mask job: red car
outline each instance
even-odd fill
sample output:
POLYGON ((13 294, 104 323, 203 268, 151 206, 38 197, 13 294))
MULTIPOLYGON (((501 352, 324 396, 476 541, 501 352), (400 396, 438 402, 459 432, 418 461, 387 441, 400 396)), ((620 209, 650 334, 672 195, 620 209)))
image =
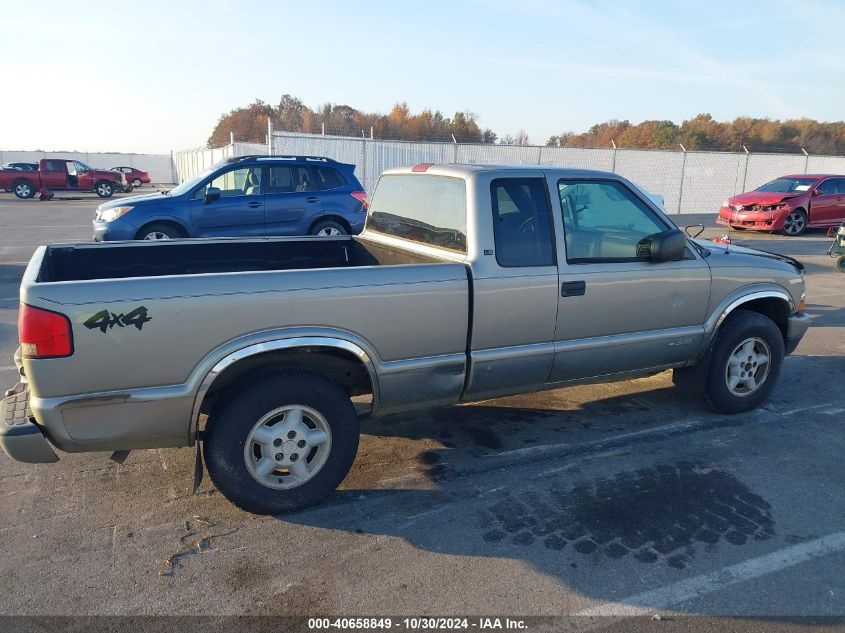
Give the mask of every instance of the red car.
POLYGON ((845 176, 829 174, 800 174, 783 176, 765 184, 753 191, 740 194, 725 201, 720 209, 717 222, 734 228, 759 230, 772 232, 781 231, 788 235, 795 236, 802 234, 807 228, 838 226, 845 218, 845 176))
POLYGON ((125 176, 128 183, 134 188, 138 188, 143 184, 148 184, 151 182, 150 177, 148 172, 129 167, 115 167, 111 170, 122 172, 125 176))
POLYGON ((37 171, 0 170, 0 188, 11 190, 19 198, 25 199, 35 196, 37 192, 42 192, 42 199, 52 191, 85 191, 94 192, 102 198, 109 198, 116 192, 125 190, 128 186, 125 175, 113 171, 94 169, 77 160, 59 159, 41 159, 37 171))

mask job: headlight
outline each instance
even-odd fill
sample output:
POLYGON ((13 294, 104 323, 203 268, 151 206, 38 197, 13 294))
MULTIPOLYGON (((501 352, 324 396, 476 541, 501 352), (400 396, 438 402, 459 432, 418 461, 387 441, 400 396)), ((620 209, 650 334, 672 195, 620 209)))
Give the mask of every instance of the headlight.
POLYGON ((135 207, 131 206, 117 206, 119 207, 114 207, 101 212, 99 218, 101 221, 110 222, 120 217, 135 207))

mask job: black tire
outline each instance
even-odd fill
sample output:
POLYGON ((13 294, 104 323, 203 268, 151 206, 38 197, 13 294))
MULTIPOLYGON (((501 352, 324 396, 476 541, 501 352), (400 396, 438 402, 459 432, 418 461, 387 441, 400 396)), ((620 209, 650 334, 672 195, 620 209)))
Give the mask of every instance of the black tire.
POLYGON ((171 225, 162 223, 154 223, 141 228, 136 235, 136 239, 141 240, 163 240, 178 239, 182 237, 181 233, 177 229, 171 225), (158 235, 155 237, 151 236, 158 235))
POLYGON ((101 180, 103 181, 99 181, 95 184, 94 191, 99 197, 104 198, 111 198, 115 191, 115 187, 114 183, 106 180, 101 180))
POLYGON ((805 210, 799 208, 790 212, 784 222, 783 234, 793 237, 801 235, 806 231, 808 220, 808 216, 805 210))
POLYGON ((311 229, 310 235, 320 235, 322 231, 326 235, 348 235, 349 233, 346 227, 342 224, 333 220, 324 220, 316 223, 311 229), (337 230, 337 233, 332 233, 337 230))
POLYGON ((132 187, 136 188, 140 188, 142 184, 141 180, 137 178, 134 178, 131 183, 132 187))
POLYGON ((13 183, 12 190, 16 197, 20 199, 26 199, 34 197, 36 192, 32 183, 25 179, 21 179, 13 183))
MULTIPOLYGON (((777 381, 782 366, 784 355, 784 345, 783 334, 774 322, 759 313, 743 310, 738 310, 730 315, 719 331, 711 352, 704 397, 709 406, 718 412, 731 414, 749 411, 763 404, 768 398, 777 381), (733 392, 729 385, 730 378, 728 365, 732 356, 739 352, 739 346, 750 341, 761 341, 768 349, 768 367, 765 375, 759 373, 762 366, 756 364, 740 365, 739 370, 748 370, 749 376, 753 371, 755 380, 761 380, 754 390, 739 396, 734 392, 740 388, 738 384, 733 392)), ((759 343, 754 342, 753 348, 757 349, 759 343)))
POLYGON ((835 267, 837 271, 841 273, 845 273, 845 255, 840 255, 835 262, 835 267))
POLYGON ((241 382, 240 386, 229 390, 228 395, 210 415, 204 432, 203 451, 208 472, 214 484, 228 500, 243 510, 258 514, 276 514, 300 509, 317 503, 334 491, 347 475, 355 459, 359 440, 359 421, 352 402, 338 385, 324 377, 304 370, 291 370, 264 374, 260 379, 241 382), (312 408, 323 416, 331 431, 330 449, 325 462, 320 469, 302 484, 291 488, 275 489, 263 484, 251 474, 246 464, 245 451, 246 440, 258 421, 269 412, 290 405, 299 405, 312 408))

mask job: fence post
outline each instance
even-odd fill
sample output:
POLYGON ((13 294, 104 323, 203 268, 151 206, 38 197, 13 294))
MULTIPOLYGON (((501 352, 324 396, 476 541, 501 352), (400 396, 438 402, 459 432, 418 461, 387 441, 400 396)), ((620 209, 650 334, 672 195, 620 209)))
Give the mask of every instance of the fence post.
POLYGON ((743 184, 741 192, 746 192, 747 176, 748 166, 750 157, 750 153, 748 149, 743 145, 742 147, 745 153, 746 159, 744 169, 743 180, 743 184))
POLYGON ((452 162, 457 163, 458 144, 457 143, 456 138, 453 133, 451 135, 453 143, 453 158, 452 162))
POLYGON ((537 164, 540 165, 542 164, 542 152, 543 146, 538 146, 538 157, 537 164))
POLYGON ((685 174, 685 168, 687 157, 687 151, 683 145, 679 143, 680 147, 683 152, 680 181, 679 186, 678 214, 681 214, 683 194, 683 190, 685 174))
POLYGON ((268 140, 267 144, 268 150, 268 155, 273 155, 273 131, 272 120, 268 115, 267 122, 267 136, 268 140))
POLYGON ((807 151, 802 147, 801 146, 801 151, 802 151, 805 157, 804 174, 808 173, 808 165, 809 155, 807 151))
POLYGON ((363 181, 366 189, 367 177, 367 165, 366 156, 367 158, 366 145, 367 141, 365 137, 362 136, 362 141, 361 139, 362 147, 362 163, 363 181))
POLYGON ((611 140, 612 145, 613 149, 612 158, 612 164, 611 171, 612 173, 616 173, 617 147, 614 140, 611 140))

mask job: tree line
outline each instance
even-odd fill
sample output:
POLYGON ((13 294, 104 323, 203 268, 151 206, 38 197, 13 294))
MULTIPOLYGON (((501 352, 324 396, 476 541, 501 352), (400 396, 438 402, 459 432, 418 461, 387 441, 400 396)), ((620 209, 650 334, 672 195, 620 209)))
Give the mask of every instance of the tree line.
POLYGON ((217 147, 229 143, 230 131, 238 141, 265 143, 268 117, 271 121, 274 130, 317 134, 322 133, 347 136, 371 136, 377 138, 403 140, 453 140, 463 143, 494 143, 498 138, 492 130, 480 128, 476 114, 468 111, 455 113, 451 118, 436 110, 426 109, 414 115, 406 103, 397 103, 388 114, 362 112, 347 105, 326 104, 311 110, 300 99, 284 94, 276 106, 257 100, 248 106, 234 109, 221 117, 208 140, 209 147, 217 147))
POLYGON ((845 122, 820 122, 806 118, 780 121, 765 118, 737 117, 733 121, 717 122, 710 114, 704 113, 682 122, 680 126, 668 120, 650 120, 634 125, 627 121, 612 120, 594 125, 586 132, 578 134, 569 132, 550 137, 546 144, 550 146, 588 147, 611 147, 614 143, 619 147, 641 149, 676 149, 681 145, 690 150, 753 151, 784 151, 799 152, 803 149, 812 154, 845 154, 845 122))
MULTIPOLYGON (((387 114, 361 111, 347 105, 325 104, 312 110, 298 98, 285 94, 276 105, 257 100, 248 106, 236 108, 221 116, 207 141, 210 148, 228 144, 231 132, 237 141, 265 143, 268 118, 272 121, 273 130, 349 136, 371 136, 375 138, 416 141, 456 141, 460 143, 495 143, 511 145, 528 145, 532 143, 524 130, 499 137, 492 129, 480 127, 478 115, 470 111, 458 112, 450 117, 437 110, 425 109, 414 115, 406 103, 397 103, 387 114)), ((549 137, 546 146, 581 147, 612 147, 643 149, 677 149, 682 144, 688 151, 705 149, 732 151, 787 151, 845 155, 845 122, 820 122, 806 118, 780 121, 764 118, 738 117, 731 121, 718 122, 710 114, 704 113, 678 124, 667 120, 648 120, 635 125, 626 120, 612 120, 596 124, 584 133, 566 132, 549 137)))

